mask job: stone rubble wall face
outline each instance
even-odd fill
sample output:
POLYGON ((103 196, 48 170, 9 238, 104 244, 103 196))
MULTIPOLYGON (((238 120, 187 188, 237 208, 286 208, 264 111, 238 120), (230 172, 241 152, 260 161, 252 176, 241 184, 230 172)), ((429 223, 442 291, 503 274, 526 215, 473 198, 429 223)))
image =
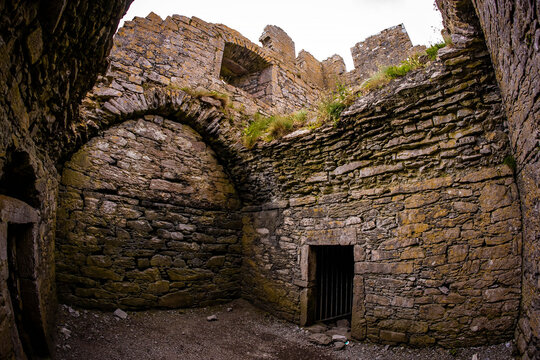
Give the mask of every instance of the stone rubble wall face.
MULTIPOLYGON (((300 298, 308 285, 301 267, 306 246, 328 244, 354 245, 357 284, 362 284, 361 308, 356 315, 358 331, 374 341, 420 345, 460 346, 499 342, 510 339, 517 320, 520 294, 521 240, 521 217, 512 170, 501 162, 510 151, 501 102, 486 47, 475 37, 463 39, 441 53, 442 62, 412 74, 360 99, 347 111, 339 127, 324 127, 303 135, 293 135, 269 144, 259 144, 251 150, 235 147, 237 154, 224 162, 237 183, 245 205, 242 218, 242 295, 283 318, 298 322, 300 315, 300 298)), ((111 97, 103 108, 129 116, 130 110, 122 110, 124 102, 113 102, 111 97)), ((146 103, 154 96, 144 94, 146 103)))
MULTIPOLYGON (((371 201, 385 214, 392 214, 393 195, 398 209, 417 211, 414 204, 426 191, 441 197, 433 203, 426 203, 427 220, 413 219, 412 236, 424 254, 409 260, 399 252, 400 265, 385 265, 397 261, 397 253, 379 255, 378 261, 373 250, 392 251, 378 246, 405 225, 348 223, 359 235, 370 231, 392 234, 385 239, 363 237, 357 245, 357 270, 368 277, 364 285, 369 289, 380 289, 378 279, 388 287, 389 270, 404 274, 412 268, 411 279, 399 276, 408 297, 410 281, 430 301, 434 300, 435 309, 423 308, 430 318, 425 339, 413 335, 423 334, 425 324, 398 322, 420 311, 421 301, 410 306, 406 296, 392 303, 381 290, 372 290, 368 304, 383 304, 365 308, 369 337, 431 343, 450 333, 447 342, 476 342, 485 335, 491 342, 507 336, 509 319, 517 316, 514 304, 523 291, 522 315, 519 322, 518 347, 534 358, 538 336, 535 216, 538 182, 534 132, 537 129, 537 35, 532 36, 535 47, 511 52, 520 46, 523 32, 537 27, 537 13, 525 7, 524 1, 516 5, 516 12, 506 11, 506 3, 496 7, 504 16, 492 16, 496 12, 481 1, 474 1, 479 10, 509 117, 511 143, 518 159, 518 185, 521 191, 525 235, 523 290, 515 274, 520 256, 519 214, 516 215, 512 174, 500 163, 506 148, 495 82, 489 80, 492 69, 476 72, 474 58, 447 58, 450 72, 434 73, 432 82, 422 78, 416 86, 404 80, 402 88, 391 88, 398 97, 384 98, 386 89, 369 98, 373 105, 360 102, 368 112, 358 112, 347 130, 323 128, 315 135, 281 145, 272 144, 255 154, 272 153, 278 148, 289 149, 283 163, 292 162, 304 147, 311 154, 294 169, 274 162, 275 157, 252 154, 244 164, 262 171, 250 176, 256 186, 252 190, 263 189, 259 198, 266 198, 269 193, 276 201, 261 206, 262 209, 246 208, 242 241, 245 254, 254 254, 243 267, 256 277, 246 277, 246 293, 251 289, 260 303, 268 299, 267 307, 290 318, 298 317, 298 295, 304 285, 298 266, 291 272, 285 269, 300 258, 299 234, 296 239, 281 235, 281 226, 301 216, 289 217, 296 208, 305 207, 306 214, 300 217, 319 219, 319 205, 339 203, 343 192, 345 204, 357 205, 354 201, 371 201), (429 243, 427 234, 434 229, 459 228, 460 239, 453 239, 452 231, 445 238, 448 252, 439 254, 429 243), (477 280, 474 286, 462 288, 460 281, 449 284, 423 283, 423 270, 452 278, 464 275, 477 280), (386 136, 373 127, 371 134, 362 117, 375 124, 385 123, 404 148, 388 145, 393 150, 385 155, 382 142, 386 136), (435 205, 449 210, 449 222, 433 223, 435 205), (449 141, 437 140, 435 150, 408 135, 423 136, 428 143, 438 132, 449 141), (362 160, 366 150, 373 151, 375 166, 353 163, 362 160), (370 149, 362 148, 358 133, 371 140, 370 149), (382 324, 382 313, 391 312, 393 324, 382 324), (412 96, 410 89, 429 90, 426 96, 412 96), (392 192, 398 181, 412 188, 392 192), (447 261, 443 264, 424 262, 432 256, 447 261), (464 252, 450 246, 469 246, 464 260, 459 260, 464 252), (502 46, 497 46, 497 30, 500 24, 502 46), (371 326, 377 323, 385 326, 384 333, 371 326), (468 126, 478 121, 480 133, 468 126), (477 239, 484 238, 487 255, 477 239), (512 22, 513 13, 525 19, 512 22), (449 115, 448 128, 440 121, 449 115), (484 106, 494 110, 483 116, 484 106)), ((52 327, 55 304, 53 246, 56 221, 57 177, 55 166, 63 162, 64 145, 79 143, 96 134, 79 131, 92 124, 76 122, 77 106, 98 73, 104 70, 112 35, 129 1, 3 2, 0 8, 0 172, 13 148, 27 153, 37 178, 41 218, 38 266, 41 301, 46 309, 46 322, 52 327)), ((167 68, 167 59, 155 57, 161 52, 155 48, 147 52, 144 41, 137 41, 132 52, 114 55, 108 77, 120 80, 116 84, 102 77, 88 105, 96 98, 118 100, 118 92, 150 101, 142 84, 167 86, 173 77, 174 66, 167 68), (120 61, 124 56, 139 55, 134 58, 141 64, 120 61)), ((8 358, 15 356, 12 339, 7 335, 15 325, 7 305, 5 291, 0 296, 0 352, 8 358)), ((206 40, 210 40, 204 24, 196 19, 192 30, 198 34, 197 41, 187 46, 211 57, 213 53, 205 53, 206 40)), ((148 26, 151 39, 158 39, 165 27, 180 28, 177 21, 164 20, 158 32, 154 26, 148 26)), ((213 59, 213 77, 207 83, 218 88, 219 50, 213 59)), ((234 96, 239 102, 256 109, 265 107, 241 93, 234 96)), ((99 109, 104 114, 114 109, 122 115, 132 110, 123 108, 126 103, 99 109)), ((339 214, 331 214, 330 220, 346 216, 348 207, 341 204, 339 214)), ((186 65, 201 81, 199 68, 186 65)), ((351 238, 353 231, 339 236, 341 242, 351 238)), ((107 124, 96 124, 91 130, 107 128, 107 124)), ((5 262, 0 262, 0 273, 5 273, 5 262)), ((167 42, 159 50, 173 49, 167 42)))
POLYGON ((274 71, 273 67, 270 66, 260 72, 256 73, 248 74, 231 82, 232 85, 245 91, 264 102, 271 103, 273 96, 273 92, 272 75, 274 71))
POLYGON ((273 25, 267 25, 259 39, 263 45, 263 47, 271 49, 280 55, 285 61, 290 62, 294 62, 296 57, 295 46, 294 42, 288 35, 284 30, 277 26, 273 25))
POLYGON ((60 189, 56 244, 57 279, 60 301, 87 307, 141 309, 145 308, 205 306, 212 303, 229 301, 239 296, 241 253, 240 240, 241 218, 238 212, 239 202, 232 184, 217 161, 213 152, 190 127, 155 116, 147 116, 143 119, 128 121, 107 131, 82 147, 64 167, 60 189))
POLYGON ((520 295, 521 243, 521 217, 517 189, 512 170, 502 161, 510 151, 501 101, 486 48, 474 38, 442 53, 442 63, 412 74, 382 90, 367 95, 349 108, 338 128, 327 127, 306 135, 293 136, 275 144, 263 144, 253 149, 255 160, 250 165, 253 173, 266 164, 272 167, 279 191, 275 193, 273 201, 262 205, 245 207, 243 243, 245 256, 243 296, 288 320, 298 321, 300 316, 300 299, 309 282, 301 266, 307 245, 354 245, 355 274, 362 287, 362 304, 357 325, 370 340, 387 343, 407 343, 420 346, 437 344, 448 347, 498 343, 512 338, 518 315, 520 295))
MULTIPOLYGON (((29 158, 29 164, 36 177, 37 207, 39 212, 37 249, 39 256, 35 265, 40 305, 46 335, 51 345, 55 322, 56 300, 54 265, 54 232, 56 215, 57 177, 56 165, 64 142, 72 135, 68 129, 73 125, 79 103, 90 86, 94 83, 98 73, 106 68, 106 56, 112 44, 112 36, 130 0, 102 1, 90 1, 81 0, 66 2, 35 2, 3 1, 0 6, 0 178, 14 174, 4 174, 6 165, 14 152, 26 153, 29 158)), ((5 283, 8 271, 7 260, 2 257, 0 264, 0 350, 2 358, 13 359, 20 350, 19 343, 10 336, 16 325, 9 304, 8 292, 5 283)))
POLYGON ((333 56, 323 61, 322 63, 324 82, 328 89, 336 89, 337 84, 341 84, 344 82, 342 78, 346 73, 346 66, 344 61, 342 57, 338 55, 333 55, 333 56))
POLYGON ((301 73, 301 77, 305 79, 311 79, 316 85, 322 89, 326 87, 324 80, 323 72, 322 63, 318 61, 315 57, 305 50, 301 50, 296 60, 296 66, 300 69, 301 73))
POLYGON ((540 2, 519 1, 515 2, 473 0, 474 5, 484 32, 505 106, 508 122, 510 140, 513 154, 517 163, 517 182, 520 195, 523 220, 523 281, 520 319, 516 331, 516 341, 518 349, 523 359, 531 359, 540 358, 540 145, 540 103, 539 99, 540 87, 540 2))
POLYGON ((126 92, 139 93, 150 87, 168 87, 178 89, 185 87, 192 89, 200 88, 223 92, 232 95, 233 104, 245 107, 248 113, 254 113, 262 108, 266 112, 288 113, 315 104, 320 97, 321 89, 317 83, 317 77, 313 79, 305 73, 301 76, 294 59, 283 58, 280 54, 271 49, 258 46, 226 26, 210 24, 196 18, 188 18, 176 15, 163 20, 153 13, 145 18, 136 18, 132 21, 126 22, 115 37, 115 44, 111 53, 111 65, 106 78, 102 78, 92 92, 97 96, 114 97, 126 92), (241 88, 228 84, 219 78, 221 63, 225 42, 231 42, 244 47, 257 53, 272 65, 273 71, 263 71, 258 78, 252 77, 246 78, 241 88), (242 88, 251 88, 246 93, 242 88))
POLYGON ((359 84, 384 67, 398 64, 403 60, 414 54, 425 50, 425 46, 414 47, 403 25, 400 25, 384 30, 378 34, 372 36, 352 47, 351 50, 354 65, 354 69, 346 74, 345 80, 350 84, 359 84))

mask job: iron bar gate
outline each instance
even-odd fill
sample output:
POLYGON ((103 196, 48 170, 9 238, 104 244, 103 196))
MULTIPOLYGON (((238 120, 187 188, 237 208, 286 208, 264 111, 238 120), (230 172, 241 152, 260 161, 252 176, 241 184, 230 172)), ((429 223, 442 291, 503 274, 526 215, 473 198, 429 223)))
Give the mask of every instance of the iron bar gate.
POLYGON ((352 308, 354 265, 353 246, 315 246, 316 256, 317 303, 316 308, 316 321, 326 321, 349 317, 351 316, 352 308))

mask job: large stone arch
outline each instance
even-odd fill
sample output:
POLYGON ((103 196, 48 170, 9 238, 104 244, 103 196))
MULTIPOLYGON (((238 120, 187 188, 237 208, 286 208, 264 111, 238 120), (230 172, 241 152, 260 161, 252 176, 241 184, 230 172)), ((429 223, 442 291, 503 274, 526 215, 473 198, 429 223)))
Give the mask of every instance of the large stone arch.
POLYGON ((110 309, 118 307, 137 309, 155 307, 178 307, 201 306, 238 297, 240 293, 241 237, 242 225, 239 200, 231 180, 217 160, 215 153, 190 126, 156 115, 148 115, 117 124, 100 133, 80 148, 64 166, 58 197, 57 276, 59 295, 62 300, 80 305, 110 309))
POLYGON ((59 167, 73 155, 82 145, 109 128, 130 119, 135 119, 148 115, 158 115, 187 125, 194 129, 214 151, 218 160, 232 179, 243 203, 248 204, 260 204, 268 201, 274 197, 277 188, 273 173, 269 164, 258 164, 257 174, 252 173, 245 163, 254 160, 254 155, 244 147, 241 141, 241 128, 230 119, 221 108, 215 107, 216 100, 205 96, 200 97, 192 96, 182 90, 161 87, 148 89, 142 93, 125 93, 119 97, 107 96, 100 96, 96 103, 87 101, 80 107, 81 121, 74 125, 66 136, 64 148, 58 161, 59 167))

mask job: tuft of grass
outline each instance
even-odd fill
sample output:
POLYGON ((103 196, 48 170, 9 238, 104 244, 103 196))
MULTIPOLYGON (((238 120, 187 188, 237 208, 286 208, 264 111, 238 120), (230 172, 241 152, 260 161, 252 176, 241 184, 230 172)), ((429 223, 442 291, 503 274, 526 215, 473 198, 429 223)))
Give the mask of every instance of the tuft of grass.
POLYGON ((307 111, 301 110, 290 115, 284 116, 274 116, 273 119, 268 128, 269 139, 274 139, 282 137, 287 134, 290 133, 305 124, 307 117, 307 111))
POLYGON ((218 100, 221 104, 221 107, 224 109, 231 107, 231 101, 229 95, 213 90, 211 91, 199 89, 194 90, 190 88, 184 87, 180 89, 195 98, 208 97, 218 100))
POLYGON ((388 77, 386 75, 383 71, 379 71, 373 75, 361 84, 361 86, 362 90, 366 92, 371 90, 380 88, 389 83, 391 79, 388 77))
POLYGON ((335 90, 321 100, 317 107, 317 119, 322 123, 330 121, 336 123, 339 121, 342 111, 353 103, 356 97, 356 95, 346 86, 342 84, 337 84, 335 90))
POLYGON ((253 117, 253 121, 243 130, 243 143, 248 148, 252 148, 259 139, 270 141, 281 137, 301 127, 306 123, 308 114, 306 110, 302 110, 286 115, 279 115, 265 116, 257 112, 253 117))
POLYGON ((384 74, 391 79, 393 79, 404 76, 411 71, 424 66, 419 60, 419 55, 414 55, 402 61, 399 65, 393 66, 389 66, 383 69, 384 74))
POLYGON ((503 163, 503 164, 507 165, 514 173, 516 171, 517 165, 515 158, 511 155, 508 155, 504 158, 503 163))
POLYGON ((266 117, 257 112, 253 117, 253 121, 243 130, 243 141, 244 145, 248 148, 252 148, 253 146, 262 136, 271 123, 271 117, 266 117))
POLYGON ((287 115, 281 115, 265 116, 259 113, 254 114, 252 121, 243 129, 243 143, 248 148, 252 148, 258 140, 269 141, 280 138, 298 129, 303 128, 315 129, 321 126, 325 123, 331 121, 335 124, 339 121, 342 111, 354 102, 357 97, 350 88, 342 84, 338 84, 334 90, 320 101, 315 112, 309 112, 305 110, 301 110, 287 115))
POLYGON ((414 55, 403 61, 399 64, 394 66, 389 66, 381 69, 361 84, 362 91, 364 94, 374 89, 380 88, 387 84, 392 80, 404 76, 411 71, 426 66, 420 59, 426 55, 431 61, 435 61, 439 50, 452 43, 449 39, 444 41, 445 42, 437 43, 426 49, 424 53, 419 53, 414 55))
POLYGON ((341 113, 346 107, 342 102, 332 99, 323 99, 318 107, 318 118, 324 123, 330 121, 336 122, 339 120, 341 113))
POLYGON ((363 91, 367 91, 375 89, 380 88, 389 83, 393 79, 405 76, 408 73, 413 70, 423 67, 424 65, 419 59, 420 55, 417 54, 402 61, 399 65, 389 66, 383 68, 374 74, 364 82, 361 86, 363 91))
POLYGON ((436 60, 438 52, 440 49, 446 47, 447 43, 445 42, 441 42, 433 45, 425 50, 426 53, 432 61, 436 60))

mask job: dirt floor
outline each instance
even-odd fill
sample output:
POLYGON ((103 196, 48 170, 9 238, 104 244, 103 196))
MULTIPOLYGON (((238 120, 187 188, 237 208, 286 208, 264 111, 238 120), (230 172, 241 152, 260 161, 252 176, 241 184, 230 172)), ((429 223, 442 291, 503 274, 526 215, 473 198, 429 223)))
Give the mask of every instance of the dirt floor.
POLYGON ((257 309, 244 300, 236 300, 229 304, 209 308, 182 310, 158 310, 139 312, 128 312, 128 318, 122 319, 112 313, 89 310, 74 309, 64 305, 59 306, 57 333, 57 360, 75 359, 80 360, 148 359, 157 360, 177 359, 188 360, 292 359, 296 360, 333 359, 424 359, 429 360, 462 359, 494 360, 511 359, 512 343, 491 346, 448 350, 439 348, 417 349, 362 343, 351 341, 341 350, 336 350, 334 345, 323 346, 310 343, 309 332, 293 324, 279 320, 257 309), (207 316, 217 315, 217 321, 208 321, 207 316))

